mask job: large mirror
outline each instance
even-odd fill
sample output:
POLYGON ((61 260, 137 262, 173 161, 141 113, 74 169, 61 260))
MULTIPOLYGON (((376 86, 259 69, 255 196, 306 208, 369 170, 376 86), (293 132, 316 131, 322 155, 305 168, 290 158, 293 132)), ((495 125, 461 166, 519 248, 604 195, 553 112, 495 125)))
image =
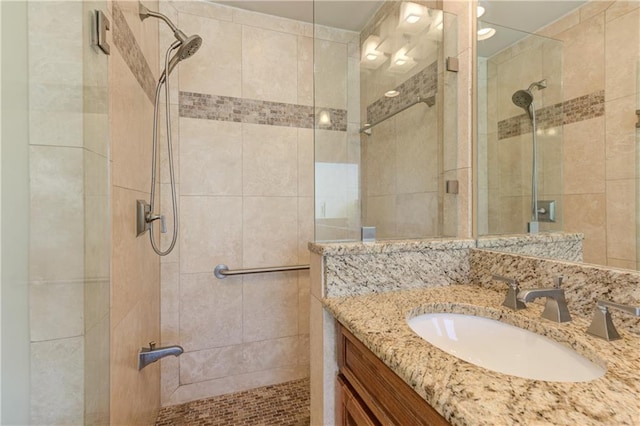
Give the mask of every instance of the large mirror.
POLYGON ((637 111, 640 107, 640 1, 482 1, 478 4, 477 79, 478 96, 477 157, 477 227, 479 235, 512 234, 561 231, 583 233, 584 262, 638 270, 638 174, 637 145, 639 138, 637 111))

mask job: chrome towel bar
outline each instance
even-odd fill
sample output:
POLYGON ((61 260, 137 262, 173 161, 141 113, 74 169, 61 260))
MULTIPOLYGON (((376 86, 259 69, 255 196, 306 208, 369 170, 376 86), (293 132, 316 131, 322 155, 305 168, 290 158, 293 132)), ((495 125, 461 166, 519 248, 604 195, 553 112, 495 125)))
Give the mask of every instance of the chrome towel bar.
POLYGON ((271 267, 230 270, 228 266, 223 264, 220 264, 215 267, 214 272, 215 276, 219 279, 223 279, 228 276, 239 275, 262 273, 275 272, 291 271, 302 270, 309 270, 309 264, 302 265, 284 266, 271 267))
POLYGON ((435 96, 431 96, 427 98, 423 98, 418 96, 415 101, 399 109, 372 123, 366 123, 359 131, 359 133, 364 133, 370 136, 372 133, 372 128, 385 121, 406 110, 415 105, 421 103, 425 103, 428 107, 432 107, 435 103, 435 96))

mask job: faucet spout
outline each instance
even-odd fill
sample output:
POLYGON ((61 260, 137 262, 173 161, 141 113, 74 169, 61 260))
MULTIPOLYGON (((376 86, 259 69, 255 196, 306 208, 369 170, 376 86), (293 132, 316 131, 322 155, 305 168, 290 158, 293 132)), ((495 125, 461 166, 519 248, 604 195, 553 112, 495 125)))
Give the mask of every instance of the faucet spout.
POLYGON ((154 342, 150 342, 149 347, 147 348, 142 348, 139 353, 138 362, 138 369, 139 371, 148 365, 159 360, 164 357, 172 355, 177 357, 184 352, 184 349, 178 345, 156 348, 154 342))
POLYGON ((568 309, 564 293, 564 289, 558 288, 531 288, 527 289, 523 289, 517 294, 517 299, 522 302, 530 302, 541 297, 546 297, 545 307, 541 316, 546 319, 559 323, 568 322, 572 320, 570 313, 568 309))

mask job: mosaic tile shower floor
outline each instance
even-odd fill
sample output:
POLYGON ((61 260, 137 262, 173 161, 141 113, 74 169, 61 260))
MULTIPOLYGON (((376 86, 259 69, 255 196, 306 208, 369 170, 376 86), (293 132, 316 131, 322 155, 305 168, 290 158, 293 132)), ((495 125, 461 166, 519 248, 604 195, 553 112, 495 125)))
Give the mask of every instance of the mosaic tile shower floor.
POLYGON ((292 426, 308 426, 310 422, 310 413, 309 378, 276 385, 268 386, 247 391, 224 395, 163 408, 159 412, 156 422, 156 426, 188 426, 192 425, 205 426, 283 425, 292 426))

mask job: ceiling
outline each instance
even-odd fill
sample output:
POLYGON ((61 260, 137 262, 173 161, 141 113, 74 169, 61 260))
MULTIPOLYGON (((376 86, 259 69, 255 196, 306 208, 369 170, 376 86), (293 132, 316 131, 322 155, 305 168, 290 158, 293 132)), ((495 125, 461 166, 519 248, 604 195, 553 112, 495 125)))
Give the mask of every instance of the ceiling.
MULTIPOLYGON (((481 0, 478 2, 486 8, 486 13, 481 19, 483 23, 490 23, 500 26, 495 36, 478 44, 478 55, 484 57, 488 57, 513 44, 527 35, 547 25, 586 3, 586 0, 481 0)), ((268 0, 232 0, 214 2, 253 11, 308 22, 314 22, 322 25, 354 31, 360 31, 384 1, 376 0, 299 0, 272 1, 268 0)))
POLYGON ((522 0, 512 1, 498 0, 486 1, 482 0, 478 3, 486 8, 486 12, 481 18, 482 24, 496 28, 496 35, 487 40, 478 42, 478 55, 482 57, 489 57, 539 29, 544 27, 586 3, 582 0, 522 0))
POLYGON ((252 11, 313 23, 315 17, 315 23, 326 26, 359 32, 375 12, 385 1, 379 0, 351 0, 347 1, 317 0, 315 2, 308 0, 271 1, 267 0, 232 0, 230 1, 215 1, 215 2, 252 11))

